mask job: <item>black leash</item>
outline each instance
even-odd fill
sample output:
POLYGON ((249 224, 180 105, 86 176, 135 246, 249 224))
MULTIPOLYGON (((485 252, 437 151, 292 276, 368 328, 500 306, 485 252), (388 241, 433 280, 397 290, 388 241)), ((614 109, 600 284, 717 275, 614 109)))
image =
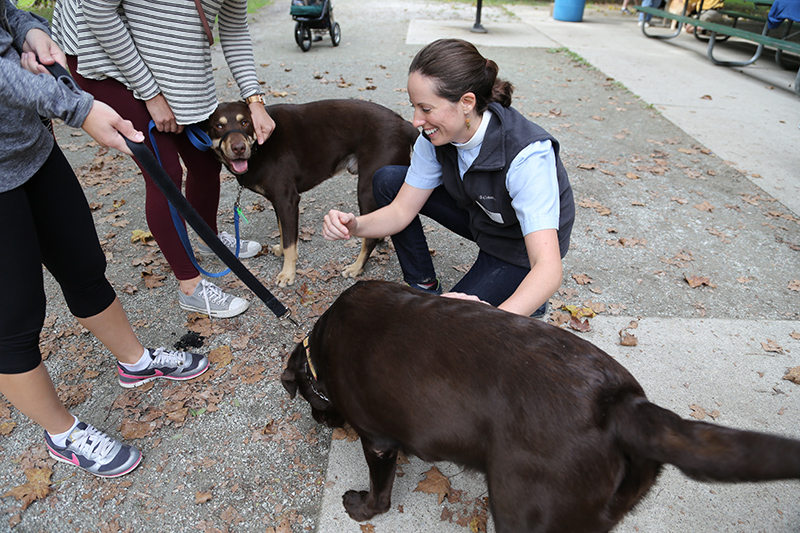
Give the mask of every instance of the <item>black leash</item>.
MULTIPOLYGON (((250 288, 279 319, 287 319, 295 325, 300 327, 291 317, 291 311, 284 306, 241 262, 219 239, 214 232, 191 205, 172 181, 158 162, 155 156, 144 143, 136 143, 125 137, 126 143, 134 156, 169 201, 198 235, 236 276, 250 288)), ((69 86, 77 88, 76 84, 66 69, 57 63, 45 66, 55 78, 61 82, 65 82, 69 86)))

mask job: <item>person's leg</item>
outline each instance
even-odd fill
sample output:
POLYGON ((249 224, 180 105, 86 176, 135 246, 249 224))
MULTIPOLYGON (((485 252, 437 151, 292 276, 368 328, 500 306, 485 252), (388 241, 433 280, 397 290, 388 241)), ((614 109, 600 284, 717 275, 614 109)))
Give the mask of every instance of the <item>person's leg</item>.
MULTIPOLYGON (((179 301, 182 308, 192 311, 206 312, 212 316, 223 318, 235 316, 245 311, 249 305, 248 301, 225 293, 212 283, 203 280, 183 246, 171 216, 168 201, 153 180, 135 159, 143 175, 145 182, 145 212, 148 226, 161 251, 179 282, 179 301)), ((122 84, 113 79, 97 80, 86 79, 77 74, 77 58, 68 55, 68 64, 78 84, 97 98, 112 105, 119 114, 133 123, 135 127, 145 133, 145 144, 155 153, 148 130, 151 119, 144 102, 134 98, 132 93, 122 84)), ((153 136, 157 145, 161 165, 177 187, 181 189, 183 174, 177 147, 183 142, 190 144, 185 133, 178 135, 154 131, 153 136)), ((216 233, 216 208, 219 198, 219 176, 220 162, 204 159, 210 170, 216 169, 216 189, 211 191, 208 197, 203 197, 195 191, 186 193, 199 205, 200 214, 216 233)), ((194 174, 198 173, 195 157, 202 153, 192 147, 193 153, 185 157, 185 161, 195 169, 194 174)))
POLYGON ((141 460, 141 454, 137 449, 114 440, 86 424, 80 422, 69 413, 59 398, 39 352, 39 336, 44 320, 46 303, 43 284, 41 246, 38 229, 45 220, 51 225, 69 227, 73 220, 60 220, 61 210, 51 212, 38 210, 39 204, 32 201, 28 185, 40 177, 41 171, 20 188, 0 194, 0 223, 9 233, 4 243, 4 254, 0 255, 0 274, 10 281, 0 294, 0 391, 17 409, 42 427, 49 452, 54 459, 76 465, 97 476, 112 477, 125 474, 137 467, 141 460))
MULTIPOLYGON (((181 284, 181 288, 185 294, 191 294, 201 279, 199 273, 190 260, 179 238, 170 214, 168 201, 155 183, 134 158, 142 173, 145 181, 145 213, 149 229, 173 272, 181 284)), ((149 124, 151 118, 144 102, 136 99, 131 91, 114 79, 94 80, 84 78, 77 73, 77 59, 73 56, 68 56, 68 64, 74 78, 81 88, 100 100, 109 104, 124 118, 131 121, 135 127, 145 133, 145 143, 152 152, 153 148, 149 133, 149 124)), ((154 132, 162 167, 180 190, 182 184, 183 172, 178 155, 175 134, 154 132)))
MULTIPOLYGON (((419 216, 417 216, 405 229, 391 236, 403 274, 405 282, 411 285, 418 285, 436 282, 436 275, 428 246, 419 216)), ((438 222, 450 230, 468 239, 472 239, 469 227, 468 213, 460 208, 441 185, 433 192, 420 213, 438 222)), ((387 166, 378 170, 373 177, 373 193, 379 208, 388 205, 395 198, 405 179, 408 167, 402 166, 387 166)))
POLYGON ((0 391, 13 406, 23 414, 35 422, 50 434, 56 434, 64 432, 70 429, 74 423, 74 417, 66 409, 58 396, 44 363, 40 362, 35 369, 20 374, 0 374, 0 391))
POLYGON ((460 281, 452 288, 452 292, 460 292, 476 296, 495 307, 501 304, 513 294, 530 271, 530 269, 517 266, 480 251, 477 260, 460 281))
MULTIPOLYGON (((453 287, 452 292, 460 292, 476 296, 495 307, 499 306, 514 293, 530 271, 530 269, 511 264, 481 251, 475 263, 462 279, 453 287)), ((530 316, 538 318, 544 315, 547 311, 547 302, 530 316)))
POLYGON ((126 386, 132 382, 140 384, 156 376, 182 380, 197 376, 207 369, 208 361, 206 357, 195 354, 158 349, 153 352, 146 351, 138 339, 116 294, 105 276, 106 261, 95 230, 93 218, 82 190, 67 161, 56 146, 50 157, 37 174, 24 187, 33 213, 47 213, 48 217, 36 217, 35 226, 42 261, 60 284, 70 310, 80 323, 98 338, 124 367, 118 366, 121 385, 126 386), (125 368, 140 371, 136 376, 127 372, 125 368))
POLYGON ((11 280, 0 293, 0 392, 20 411, 45 429, 54 433, 66 431, 73 424, 73 419, 59 399, 44 365, 39 350, 39 337, 45 316, 46 297, 44 292, 41 262, 33 214, 23 189, 20 188, 0 194, 0 225, 8 231, 4 244, 4 253, 0 255, 0 274, 4 279, 11 280))
MULTIPOLYGON (((642 0, 641 7, 654 7, 660 3, 660 0, 642 0)), ((640 12, 638 19, 640 23, 648 23, 652 19, 652 15, 640 12)))
POLYGON ((143 356, 144 348, 138 340, 113 289, 105 277, 106 263, 104 253, 99 243, 90 209, 82 190, 70 166, 60 150, 55 147, 50 157, 40 170, 25 186, 32 213, 49 213, 47 217, 35 217, 34 223, 41 252, 42 261, 60 284, 68 305, 81 324, 91 331, 112 353, 119 361, 133 364, 143 356))

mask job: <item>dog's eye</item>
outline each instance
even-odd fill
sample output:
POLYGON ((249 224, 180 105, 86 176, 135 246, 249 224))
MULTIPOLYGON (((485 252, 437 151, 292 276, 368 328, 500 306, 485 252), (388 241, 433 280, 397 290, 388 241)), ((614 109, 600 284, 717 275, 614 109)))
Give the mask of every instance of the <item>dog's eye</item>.
POLYGON ((249 126, 250 122, 247 120, 243 120, 241 121, 241 125, 243 128, 247 128, 249 126))
POLYGON ((222 130, 224 129, 224 125, 220 124, 221 123, 217 123, 213 125, 216 130, 222 130))

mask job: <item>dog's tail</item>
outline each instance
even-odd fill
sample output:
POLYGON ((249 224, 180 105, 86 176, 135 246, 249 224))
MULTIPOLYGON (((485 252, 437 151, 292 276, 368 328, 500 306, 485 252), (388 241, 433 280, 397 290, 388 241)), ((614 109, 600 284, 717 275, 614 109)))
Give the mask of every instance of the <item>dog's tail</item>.
POLYGON ((762 433, 738 430, 704 422, 687 420, 642 398, 632 398, 611 409, 611 419, 618 442, 628 454, 676 466, 689 477, 703 481, 742 482, 800 478, 800 441, 762 433))

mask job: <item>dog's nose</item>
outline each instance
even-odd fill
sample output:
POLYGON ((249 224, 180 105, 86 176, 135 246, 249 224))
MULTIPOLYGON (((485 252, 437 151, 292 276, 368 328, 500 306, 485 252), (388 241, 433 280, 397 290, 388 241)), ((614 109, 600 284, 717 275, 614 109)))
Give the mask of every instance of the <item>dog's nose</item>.
POLYGON ((246 150, 246 146, 245 143, 240 141, 233 144, 231 147, 232 150, 235 155, 240 156, 244 155, 246 150))

